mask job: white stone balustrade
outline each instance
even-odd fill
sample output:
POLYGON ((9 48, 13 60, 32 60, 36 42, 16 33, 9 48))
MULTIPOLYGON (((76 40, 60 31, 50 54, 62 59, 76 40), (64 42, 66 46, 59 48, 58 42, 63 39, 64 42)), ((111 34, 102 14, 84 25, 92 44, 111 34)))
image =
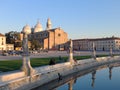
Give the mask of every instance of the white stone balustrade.
MULTIPOLYGON (((17 77, 7 81, 7 77, 6 79, 4 78, 6 81, 2 83, 0 83, 0 90, 16 90, 14 89, 19 90, 28 90, 34 88, 38 86, 49 82, 58 78, 59 78, 58 73, 58 72, 63 76, 65 76, 75 72, 77 72, 89 69, 102 65, 109 64, 109 63, 120 62, 120 56, 115 56, 113 57, 104 57, 96 58, 96 59, 95 61, 92 57, 92 59, 88 59, 77 61, 78 62, 72 65, 71 66, 70 62, 63 63, 54 65, 45 66, 37 68, 35 68, 36 73, 30 76, 26 76, 19 78, 17 77)), ((16 73, 16 74, 20 75, 17 73, 16 73)))
POLYGON ((64 68, 68 68, 70 66, 70 62, 65 62, 67 63, 62 63, 54 65, 43 66, 38 68, 35 68, 35 69, 37 73, 41 73, 42 74, 51 72, 64 68))

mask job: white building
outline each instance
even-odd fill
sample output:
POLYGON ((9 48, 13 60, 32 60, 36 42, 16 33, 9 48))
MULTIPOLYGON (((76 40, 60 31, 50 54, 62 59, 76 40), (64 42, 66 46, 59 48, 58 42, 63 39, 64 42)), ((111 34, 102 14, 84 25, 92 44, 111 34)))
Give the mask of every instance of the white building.
POLYGON ((74 50, 92 50, 92 45, 94 42, 95 46, 95 49, 98 50, 105 51, 110 50, 110 46, 113 50, 120 50, 120 38, 116 37, 111 37, 107 38, 103 38, 89 39, 79 39, 73 40, 73 46, 74 50))
POLYGON ((5 35, 4 35, 0 33, 0 51, 5 50, 14 50, 14 45, 12 44, 6 44, 6 39, 5 35))

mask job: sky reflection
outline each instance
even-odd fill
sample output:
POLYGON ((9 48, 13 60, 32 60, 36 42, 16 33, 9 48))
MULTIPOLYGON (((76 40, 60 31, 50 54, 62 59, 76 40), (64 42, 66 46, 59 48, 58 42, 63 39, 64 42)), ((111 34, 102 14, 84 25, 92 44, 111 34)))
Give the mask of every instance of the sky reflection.
POLYGON ((69 89, 69 85, 67 84, 65 84, 57 88, 56 90, 120 90, 120 84, 119 86, 120 80, 120 67, 112 67, 111 71, 109 68, 104 68, 106 69, 99 70, 95 72, 92 72, 88 74, 78 78, 77 79, 76 83, 73 84, 72 89, 69 89))
POLYGON ((58 80, 58 79, 48 83, 49 84, 46 84, 42 86, 37 87, 37 88, 31 90, 120 90, 120 63, 117 62, 117 63, 106 65, 101 66, 93 68, 91 68, 88 70, 78 72, 62 78, 62 80, 58 80))

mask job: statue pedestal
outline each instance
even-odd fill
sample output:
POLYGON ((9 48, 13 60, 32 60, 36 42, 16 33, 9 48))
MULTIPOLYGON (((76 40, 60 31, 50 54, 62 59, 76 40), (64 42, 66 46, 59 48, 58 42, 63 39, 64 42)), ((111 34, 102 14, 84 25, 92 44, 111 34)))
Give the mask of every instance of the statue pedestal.
POLYGON ((95 60, 96 58, 96 51, 94 49, 93 54, 92 58, 93 57, 95 60))
POLYGON ((21 70, 22 68, 22 72, 23 70, 27 76, 29 76, 35 73, 35 70, 31 67, 30 60, 29 56, 28 55, 24 55, 22 56, 23 58, 23 64, 21 70))
POLYGON ((73 55, 73 53, 70 53, 69 56, 69 62, 72 64, 74 64, 73 55))

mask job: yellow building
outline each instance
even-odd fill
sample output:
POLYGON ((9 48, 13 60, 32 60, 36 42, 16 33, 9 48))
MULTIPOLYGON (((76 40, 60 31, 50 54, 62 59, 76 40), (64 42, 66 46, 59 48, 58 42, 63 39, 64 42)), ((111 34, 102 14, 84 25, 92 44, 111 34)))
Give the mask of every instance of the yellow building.
POLYGON ((4 35, 0 33, 0 50, 6 50, 6 39, 5 35, 4 35))
POLYGON ((5 50, 14 50, 14 45, 12 44, 6 44, 6 39, 5 35, 4 35, 0 33, 0 51, 5 50))
POLYGON ((6 50, 14 50, 14 44, 6 44, 6 50))
POLYGON ((42 49, 50 49, 55 50, 55 49, 59 50, 63 50, 68 47, 65 46, 65 42, 66 44, 68 40, 68 36, 66 32, 64 32, 64 30, 59 27, 57 28, 53 28, 52 30, 52 24, 49 18, 48 17, 46 30, 43 31, 42 28, 42 26, 38 21, 37 26, 36 24, 33 30, 33 31, 34 32, 29 35, 29 39, 31 39, 31 38, 39 41, 39 42, 42 47, 42 49))

